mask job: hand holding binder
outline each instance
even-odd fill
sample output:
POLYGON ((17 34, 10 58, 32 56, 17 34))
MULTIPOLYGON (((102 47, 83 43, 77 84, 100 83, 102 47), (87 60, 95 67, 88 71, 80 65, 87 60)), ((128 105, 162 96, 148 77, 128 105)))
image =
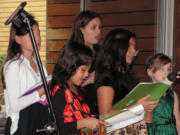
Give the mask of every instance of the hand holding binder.
MULTIPOLYGON (((28 95, 34 92, 35 91, 39 90, 42 86, 43 88, 43 84, 42 81, 41 81, 37 83, 28 90, 26 91, 28 92, 26 92, 19 97, 20 98, 24 96, 28 95)), ((46 96, 44 94, 42 97, 41 95, 41 100, 39 102, 40 104, 45 105, 47 104, 46 100, 46 96)), ((50 75, 46 77, 46 80, 49 81, 52 79, 52 76, 50 75)))
POLYGON ((113 104, 112 109, 122 109, 128 107, 137 103, 137 101, 138 101, 142 98, 148 95, 150 95, 150 98, 148 98, 148 101, 156 101, 160 99, 163 95, 170 87, 171 86, 170 83, 154 83, 146 82, 142 82, 140 83, 136 86, 135 87, 130 93, 121 100, 114 105, 113 104))
MULTIPOLYGON (((113 131, 127 126, 135 123, 140 121, 144 119, 144 109, 142 105, 139 105, 135 106, 130 109, 123 110, 117 113, 104 118, 103 120, 107 121, 109 124, 110 125, 106 125, 106 133, 109 133, 113 131)), ((94 131, 87 128, 85 128, 81 130, 83 131, 81 132, 92 132, 94 131)))

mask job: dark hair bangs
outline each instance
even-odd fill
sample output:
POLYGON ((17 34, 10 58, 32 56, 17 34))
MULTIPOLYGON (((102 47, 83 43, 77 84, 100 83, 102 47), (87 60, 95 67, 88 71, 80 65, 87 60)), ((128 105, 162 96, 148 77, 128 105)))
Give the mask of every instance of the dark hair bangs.
POLYGON ((80 21, 81 19, 80 23, 81 21, 80 27, 84 27, 83 28, 87 25, 88 25, 88 24, 91 20, 95 18, 100 18, 98 19, 102 20, 101 16, 95 12, 91 11, 84 11, 79 14, 79 18, 81 18, 80 21))
POLYGON ((88 65, 92 63, 93 61, 93 57, 90 55, 83 54, 78 57, 80 58, 77 58, 77 66, 86 65, 88 65))

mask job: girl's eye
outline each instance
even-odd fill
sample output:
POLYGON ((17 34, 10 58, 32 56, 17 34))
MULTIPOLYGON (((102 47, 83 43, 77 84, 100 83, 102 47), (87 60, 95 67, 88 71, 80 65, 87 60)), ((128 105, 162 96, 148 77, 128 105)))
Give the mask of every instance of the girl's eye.
POLYGON ((91 29, 94 29, 92 30, 96 29, 96 26, 92 26, 91 29))
POLYGON ((172 72, 172 68, 168 68, 168 72, 172 72))
POLYGON ((87 70, 84 68, 80 69, 84 72, 87 70))
POLYGON ((164 68, 160 68, 161 71, 164 71, 164 68))

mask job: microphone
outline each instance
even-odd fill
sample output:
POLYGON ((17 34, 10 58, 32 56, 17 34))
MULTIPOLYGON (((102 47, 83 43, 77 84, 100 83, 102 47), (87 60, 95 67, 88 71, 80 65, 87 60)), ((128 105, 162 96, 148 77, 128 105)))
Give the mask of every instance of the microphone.
POLYGON ((134 56, 137 57, 140 51, 138 50, 136 51, 134 56))
POLYGON ((134 59, 132 61, 130 65, 134 65, 135 62, 139 54, 140 50, 137 50, 134 55, 134 59))
POLYGON ((168 80, 172 82, 175 82, 179 80, 180 78, 180 74, 179 71, 176 75, 176 73, 170 73, 168 76, 168 80))
POLYGON ((14 19, 17 15, 24 7, 27 3, 26 2, 22 2, 18 7, 11 15, 6 21, 4 24, 7 25, 13 20, 14 20, 14 19))

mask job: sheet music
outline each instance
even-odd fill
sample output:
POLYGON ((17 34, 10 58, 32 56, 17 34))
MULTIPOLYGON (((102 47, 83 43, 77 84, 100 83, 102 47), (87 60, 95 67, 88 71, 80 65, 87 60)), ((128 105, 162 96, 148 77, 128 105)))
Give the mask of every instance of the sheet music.
POLYGON ((107 133, 109 133, 113 131, 127 126, 135 123, 140 121, 144 119, 144 109, 142 105, 138 105, 136 106, 131 108, 131 109, 123 111, 123 112, 116 115, 106 120, 105 121, 109 122, 111 126, 107 126, 107 133))

